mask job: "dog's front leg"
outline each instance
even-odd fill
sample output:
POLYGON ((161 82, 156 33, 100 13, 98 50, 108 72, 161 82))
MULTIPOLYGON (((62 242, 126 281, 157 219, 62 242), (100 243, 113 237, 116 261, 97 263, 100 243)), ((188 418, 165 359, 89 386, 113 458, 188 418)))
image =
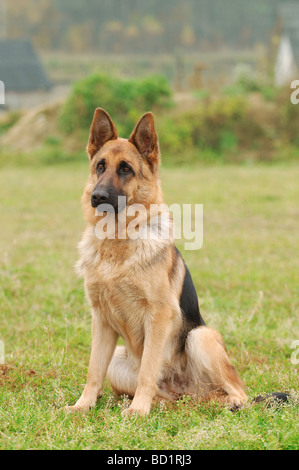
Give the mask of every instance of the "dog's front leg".
POLYGON ((172 313, 170 308, 166 307, 161 311, 153 315, 150 315, 145 326, 145 334, 144 345, 140 369, 138 377, 136 391, 132 402, 129 408, 123 411, 123 415, 136 413, 143 416, 149 413, 153 399, 157 390, 157 379, 163 356, 164 347, 170 331, 172 313))
POLYGON ((87 382, 80 398, 74 406, 68 406, 67 409, 71 411, 87 411, 96 404, 97 398, 103 393, 103 386, 108 366, 111 360, 115 348, 118 335, 105 321, 97 310, 94 310, 92 316, 92 342, 91 353, 88 370, 87 382))

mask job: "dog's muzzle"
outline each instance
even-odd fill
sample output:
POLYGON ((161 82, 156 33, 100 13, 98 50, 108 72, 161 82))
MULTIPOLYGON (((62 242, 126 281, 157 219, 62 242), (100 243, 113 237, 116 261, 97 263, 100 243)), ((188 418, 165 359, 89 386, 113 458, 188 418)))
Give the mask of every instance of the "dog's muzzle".
POLYGON ((96 208, 100 212, 118 213, 124 209, 126 205, 126 197, 121 194, 117 194, 114 192, 110 192, 105 189, 101 189, 95 188, 91 196, 91 203, 92 207, 96 208))

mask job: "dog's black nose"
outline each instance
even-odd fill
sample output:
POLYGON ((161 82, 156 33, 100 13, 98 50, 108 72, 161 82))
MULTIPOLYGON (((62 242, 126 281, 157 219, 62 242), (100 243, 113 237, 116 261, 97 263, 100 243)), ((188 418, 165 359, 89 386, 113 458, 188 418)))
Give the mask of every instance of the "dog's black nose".
POLYGON ((107 191, 103 190, 95 190, 92 194, 91 199, 91 203, 93 207, 97 207, 100 204, 106 203, 109 197, 109 195, 107 191))

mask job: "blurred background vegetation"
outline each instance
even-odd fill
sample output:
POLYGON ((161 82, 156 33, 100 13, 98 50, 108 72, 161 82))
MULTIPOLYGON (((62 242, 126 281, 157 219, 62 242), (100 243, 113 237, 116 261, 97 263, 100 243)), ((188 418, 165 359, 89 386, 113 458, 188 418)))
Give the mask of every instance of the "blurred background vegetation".
MULTIPOLYGON (((286 82, 277 84, 275 74, 281 41, 299 19, 299 4, 282 0, 224 0, 162 0, 89 0, 85 2, 78 0, 15 0, 11 2, 0 0, 0 71, 8 59, 1 51, 1 41, 30 40, 50 85, 47 90, 36 89, 26 93, 22 90, 7 90, 7 106, 0 105, 0 163, 7 164, 6 154, 11 152, 10 165, 14 160, 14 154, 21 152, 23 164, 37 160, 42 164, 82 158, 94 109, 99 106, 105 108, 117 123, 120 135, 128 137, 136 121, 142 113, 151 110, 155 113, 164 164, 244 162, 296 160, 299 141, 298 132, 298 108, 290 102, 290 82, 296 78, 297 69, 291 71, 286 82)), ((296 40, 291 34, 290 56, 294 64, 297 58, 296 40)))
POLYGON ((245 0, 176 0, 98 0, 90 0, 83 2, 79 0, 17 0, 7 3, 8 14, 7 25, 9 37, 30 36, 37 47, 52 51, 118 53, 174 53, 177 47, 183 47, 191 51, 198 52, 198 47, 203 51, 212 51, 225 45, 234 49, 253 47, 258 43, 265 43, 269 37, 269 33, 276 19, 276 7, 285 2, 278 0, 253 0, 249 2, 245 0))

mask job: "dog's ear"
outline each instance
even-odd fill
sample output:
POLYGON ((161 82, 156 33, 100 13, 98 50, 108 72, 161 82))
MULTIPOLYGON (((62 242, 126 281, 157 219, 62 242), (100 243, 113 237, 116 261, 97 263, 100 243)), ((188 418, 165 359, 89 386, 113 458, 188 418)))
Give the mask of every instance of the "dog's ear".
POLYGON ((144 114, 137 124, 129 139, 129 141, 135 145, 139 152, 147 161, 149 163, 152 170, 155 170, 159 164, 159 149, 158 138, 155 129, 153 113, 149 112, 144 114))
POLYGON ((115 126, 112 120, 107 112, 101 108, 96 108, 91 126, 89 140, 87 147, 87 151, 91 160, 93 157, 107 141, 115 139, 118 137, 117 131, 115 126))

